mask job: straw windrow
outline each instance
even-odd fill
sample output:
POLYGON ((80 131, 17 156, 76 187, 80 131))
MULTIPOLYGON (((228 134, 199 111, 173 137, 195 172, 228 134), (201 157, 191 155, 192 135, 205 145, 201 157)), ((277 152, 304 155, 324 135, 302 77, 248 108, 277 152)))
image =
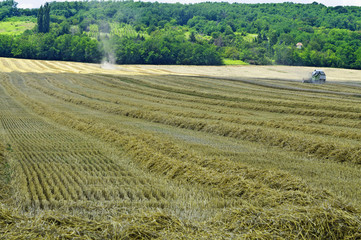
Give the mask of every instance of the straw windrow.
MULTIPOLYGON (((361 239, 361 215, 358 209, 326 189, 319 189, 298 177, 281 170, 255 168, 235 158, 243 146, 245 152, 251 149, 234 142, 235 150, 220 149, 213 139, 227 140, 226 148, 234 146, 228 142, 244 139, 242 143, 258 143, 257 147, 274 149, 295 155, 316 157, 311 161, 342 162, 339 166, 347 166, 353 162, 358 167, 360 157, 357 137, 360 133, 356 128, 352 131, 351 126, 357 126, 353 119, 357 115, 358 105, 347 108, 351 113, 342 113, 342 106, 357 100, 351 97, 338 102, 325 93, 322 97, 329 100, 321 110, 304 96, 286 93, 278 95, 262 87, 242 83, 216 82, 203 78, 179 78, 179 83, 168 76, 121 77, 98 75, 19 73, 0 74, 2 139, 12 147, 7 150, 5 144, 0 145, 0 164, 9 164, 9 176, 3 170, 0 177, 10 176, 9 181, 0 182, 5 186, 13 185, 12 203, 4 202, 0 205, 0 235, 7 239, 196 239, 361 239), (295 119, 311 124, 293 126, 295 119), (314 133, 315 121, 323 126, 314 133), (304 109, 299 109, 303 98, 307 102, 304 109), (235 88, 246 95, 238 98, 235 88), (340 120, 331 119, 332 114, 340 120), (337 121, 336 127, 329 127, 337 121), (354 137, 347 137, 352 132, 354 137)), ((266 153, 261 160, 269 160, 266 153)), ((20 63, 12 60, 13 66, 20 63)))

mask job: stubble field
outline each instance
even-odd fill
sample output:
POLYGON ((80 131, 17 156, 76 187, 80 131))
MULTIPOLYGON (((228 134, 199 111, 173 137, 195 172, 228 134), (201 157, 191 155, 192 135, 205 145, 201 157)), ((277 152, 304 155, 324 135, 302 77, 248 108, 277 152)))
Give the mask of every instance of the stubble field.
POLYGON ((0 238, 81 239, 256 239, 361 239, 361 84, 361 75, 358 71, 339 69, 325 69, 329 82, 323 85, 304 84, 300 82, 312 68, 274 66, 204 67, 172 66, 107 66, 103 68, 94 64, 8 59, 0 58, 0 202, 0 238))

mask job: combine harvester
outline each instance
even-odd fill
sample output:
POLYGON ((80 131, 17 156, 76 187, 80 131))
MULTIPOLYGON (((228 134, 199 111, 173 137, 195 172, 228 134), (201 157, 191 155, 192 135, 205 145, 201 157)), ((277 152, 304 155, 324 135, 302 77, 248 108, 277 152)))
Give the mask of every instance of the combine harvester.
POLYGON ((317 69, 313 71, 311 75, 308 79, 304 79, 303 82, 304 83, 311 83, 324 84, 326 80, 326 75, 323 70, 321 70, 317 69))

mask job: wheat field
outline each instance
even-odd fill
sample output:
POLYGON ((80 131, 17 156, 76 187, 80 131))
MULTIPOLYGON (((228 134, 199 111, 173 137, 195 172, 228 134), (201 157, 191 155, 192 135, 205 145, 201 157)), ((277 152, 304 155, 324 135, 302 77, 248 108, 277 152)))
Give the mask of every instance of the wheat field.
POLYGON ((312 68, 273 66, 204 67, 123 65, 105 69, 96 64, 10 59, 0 58, 0 235, 0 239, 361 239, 361 73, 355 70, 326 69, 329 81, 323 85, 304 84, 300 81, 312 68))

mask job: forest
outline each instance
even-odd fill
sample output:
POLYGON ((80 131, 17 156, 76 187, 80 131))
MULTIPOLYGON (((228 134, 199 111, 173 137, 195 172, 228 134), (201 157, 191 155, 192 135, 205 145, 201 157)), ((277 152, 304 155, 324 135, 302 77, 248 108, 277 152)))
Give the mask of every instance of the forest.
POLYGON ((32 17, 37 20, 37 26, 17 35, 0 34, 0 56, 7 57, 88 62, 100 62, 105 59, 122 64, 171 64, 194 65, 224 65, 224 59, 240 60, 249 64, 265 65, 272 64, 345 68, 361 69, 361 7, 327 7, 316 2, 309 4, 297 4, 288 2, 280 4, 257 4, 221 3, 175 4, 136 2, 131 0, 119 1, 102 1, 56 2, 49 3, 49 28, 45 32, 41 24, 45 17, 43 9, 20 9, 14 0, 0 1, 0 21, 6 21, 10 18, 32 17), (39 28, 39 18, 41 23, 39 28))

